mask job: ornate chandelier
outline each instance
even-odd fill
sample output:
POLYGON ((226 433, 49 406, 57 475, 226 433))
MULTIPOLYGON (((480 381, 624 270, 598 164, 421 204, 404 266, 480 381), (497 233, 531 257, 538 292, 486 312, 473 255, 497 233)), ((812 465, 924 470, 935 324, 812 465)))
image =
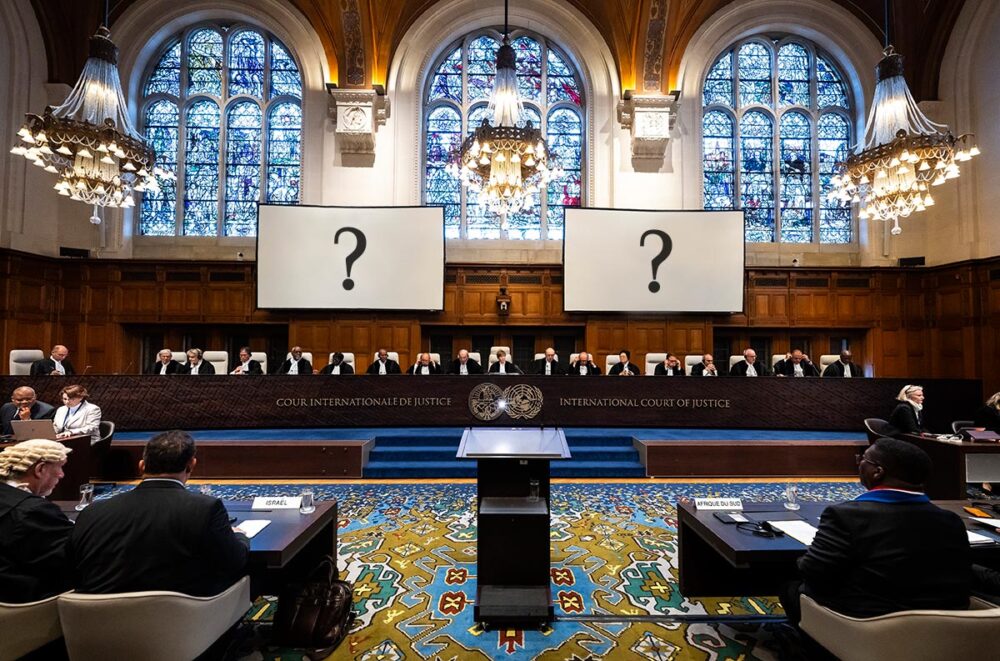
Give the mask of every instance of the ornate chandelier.
POLYGON ((895 52, 888 42, 888 2, 886 2, 886 42, 883 58, 876 67, 876 86, 872 107, 867 120, 864 144, 841 165, 841 172, 832 178, 833 189, 828 195, 828 199, 860 204, 859 218, 893 221, 891 233, 898 236, 902 231, 898 220, 924 210, 935 203, 929 189, 960 176, 959 162, 967 161, 980 153, 978 146, 966 144, 971 133, 955 137, 946 125, 936 123, 927 118, 914 101, 904 78, 903 56, 895 52))
POLYGON ((47 107, 43 115, 28 114, 26 121, 18 133, 22 142, 11 149, 11 153, 23 156, 37 166, 59 176, 54 188, 59 194, 95 206, 91 222, 98 225, 101 221, 96 207, 134 207, 133 191, 159 191, 159 179, 176 179, 172 173, 155 166, 155 152, 144 141, 129 120, 117 68, 118 49, 111 40, 109 30, 102 25, 90 40, 89 57, 75 86, 63 104, 57 107, 47 107))
POLYGON ((496 77, 489 104, 492 121, 487 117, 452 155, 448 170, 453 176, 457 176, 470 193, 477 193, 479 205, 505 219, 510 215, 533 207, 535 194, 559 173, 549 166, 550 153, 539 127, 535 128, 529 119, 521 125, 523 106, 517 89, 516 54, 509 42, 507 13, 509 9, 505 0, 505 19, 503 40, 496 56, 496 77))

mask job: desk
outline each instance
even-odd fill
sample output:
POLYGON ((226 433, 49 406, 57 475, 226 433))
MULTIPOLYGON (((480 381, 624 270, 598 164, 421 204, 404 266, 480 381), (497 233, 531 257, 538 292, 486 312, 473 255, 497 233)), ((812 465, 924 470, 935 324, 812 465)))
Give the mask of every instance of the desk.
MULTIPOLYGON (((283 584, 303 581, 324 555, 331 555, 336 559, 337 547, 337 503, 333 501, 320 501, 316 503, 316 511, 305 516, 294 510, 250 511, 251 502, 245 501, 224 501, 229 514, 237 518, 237 523, 249 519, 267 519, 272 522, 251 539, 247 571, 251 578, 251 594, 255 596, 263 594, 278 595, 283 584)), ((74 510, 77 501, 58 501, 59 508, 70 518, 74 520, 78 512, 74 510)))
MULTIPOLYGON (((724 524, 715 518, 712 511, 697 511, 692 503, 679 503, 678 508, 678 555, 680 591, 686 597, 777 595, 783 583, 798 577, 795 560, 806 552, 806 546, 789 537, 765 538, 739 532, 734 524, 724 524)), ((972 558, 976 563, 994 567, 1000 566, 1000 535, 989 533, 988 529, 973 525, 968 528, 998 539, 998 544, 972 547, 972 558)), ((798 515, 814 525, 818 525, 820 514, 830 503, 802 502, 798 515)), ((770 503, 744 503, 745 512, 787 512, 780 502, 770 503)), ((935 501, 936 505, 957 513, 965 519, 969 516, 961 509, 968 501, 935 501)))
POLYGON ((931 499, 952 500, 966 498, 966 483, 1000 482, 1000 443, 949 442, 930 437, 911 434, 905 434, 900 437, 923 449, 930 456, 933 463, 933 470, 926 490, 931 499))

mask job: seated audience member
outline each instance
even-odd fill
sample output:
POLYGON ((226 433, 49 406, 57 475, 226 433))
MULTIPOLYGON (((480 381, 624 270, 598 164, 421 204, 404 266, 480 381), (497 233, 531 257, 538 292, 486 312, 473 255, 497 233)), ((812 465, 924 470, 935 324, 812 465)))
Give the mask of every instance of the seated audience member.
POLYGON ((898 402, 888 421, 890 428, 886 433, 891 436, 897 436, 901 434, 920 434, 925 432, 923 410, 924 395, 923 387, 915 385, 905 385, 896 397, 898 402))
POLYGON ((239 353, 240 363, 229 373, 233 375, 262 375, 263 371, 260 363, 252 358, 252 352, 250 347, 242 347, 239 353))
POLYGON ((344 361, 344 354, 341 352, 335 352, 332 357, 329 364, 321 370, 321 374, 342 375, 350 375, 355 373, 352 366, 344 361))
POLYGON ((99 428, 102 415, 100 407, 88 401, 89 393, 82 385, 71 385, 63 388, 60 393, 63 404, 56 411, 53 418, 53 425, 57 438, 63 438, 73 436, 90 435, 92 445, 100 441, 100 433, 99 428))
POLYGON ((823 372, 822 377, 859 378, 863 378, 864 374, 861 368, 860 368, 852 362, 852 355, 850 351, 845 350, 840 353, 839 360, 829 365, 823 372))
POLYGON ((566 373, 564 367, 556 358, 554 349, 551 347, 545 349, 543 358, 538 359, 533 362, 532 374, 539 375, 563 375, 566 373))
POLYGON ((0 419, 2 419, 2 435, 13 435, 12 420, 29 420, 50 419, 55 415, 56 409, 48 404, 37 400, 36 392, 31 387, 24 386, 16 388, 12 393, 11 401, 0 407, 0 419))
POLYGON ((992 395, 986 402, 984 406, 978 409, 974 417, 974 427, 983 427, 983 429, 1000 433, 1000 391, 992 395))
POLYGON ((608 376, 637 376, 641 374, 640 368, 630 362, 630 350, 622 349, 619 354, 620 362, 611 366, 608 372, 608 376))
POLYGON ((466 375, 482 374, 483 370, 480 364, 475 360, 470 358, 469 353, 466 349, 461 349, 458 353, 458 357, 452 361, 449 370, 449 374, 466 375))
POLYGON ((931 471, 931 460, 925 452, 913 444, 898 439, 880 438, 858 458, 858 470, 861 483, 868 491, 848 502, 829 506, 823 511, 814 541, 797 562, 802 584, 790 586, 783 601, 790 620, 798 621, 799 611, 798 594, 806 594, 823 606, 850 617, 867 618, 894 612, 921 609, 963 610, 968 607, 971 577, 970 550, 965 527, 960 517, 931 503, 923 491, 931 471))
POLYGON ((588 352, 584 351, 580 353, 576 362, 572 363, 568 372, 569 375, 581 375, 588 376, 601 374, 601 369, 593 362, 592 357, 588 352))
POLYGON ((213 364, 207 361, 203 360, 203 351, 197 348, 187 350, 186 354, 189 361, 183 366, 186 370, 186 373, 193 375, 214 375, 216 372, 213 364))
POLYGON ((172 358, 172 351, 168 349, 162 349, 158 354, 158 359, 153 365, 149 373, 155 375, 169 375, 183 373, 184 369, 183 366, 172 358))
POLYGON ((654 370, 654 375, 659 376, 685 376, 685 373, 678 357, 674 354, 668 353, 664 361, 656 366, 654 370))
POLYGON ((30 369, 30 376, 54 375, 61 376, 70 376, 75 375, 75 371, 68 359, 69 351, 64 345, 55 345, 50 352, 50 357, 33 362, 30 369))
POLYGON ((71 450, 59 442, 47 440, 29 440, 7 447, 0 455, 0 603, 28 603, 46 598, 70 589, 65 560, 65 546, 74 524, 47 498, 63 476, 63 467, 71 450))
POLYGON ((406 373, 409 375, 434 375, 442 373, 439 365, 432 361, 429 353, 422 353, 418 355, 418 359, 415 364, 408 369, 406 373))
POLYGON ((749 377, 758 377, 769 376, 770 374, 766 366, 756 360, 756 352, 751 348, 747 348, 743 353, 744 359, 734 364, 731 368, 729 374, 730 376, 749 377))
POLYGON ((505 375, 503 374, 523 374, 523 371, 515 364, 507 360, 507 354, 505 350, 501 349, 496 352, 497 361, 490 366, 489 373, 505 375))
POLYGON ((300 375, 313 375, 313 368, 309 360, 303 358, 302 348, 298 346, 293 346, 290 351, 291 357, 285 360, 278 369, 277 374, 300 375))
POLYGON ((388 358, 388 353, 386 349, 380 348, 377 354, 377 359, 367 368, 366 374, 372 375, 401 374, 401 370, 397 362, 388 358))
POLYGON ((774 372, 775 376, 784 377, 816 377, 820 376, 818 368, 810 362, 808 355, 805 355, 800 349, 795 349, 775 365, 774 372))
POLYGON ((175 430, 158 434, 147 443, 139 467, 143 480, 132 490, 89 506, 78 517, 67 547, 68 562, 74 576, 74 587, 78 592, 99 594, 154 590, 174 591, 195 596, 211 596, 223 591, 243 575, 249 552, 249 539, 231 528, 226 508, 218 498, 188 491, 185 486, 197 464, 195 442, 186 432, 175 430))
POLYGON ((718 371, 714 363, 714 357, 710 354, 704 354, 701 362, 692 366, 690 374, 692 376, 708 376, 710 377, 719 376, 718 371))

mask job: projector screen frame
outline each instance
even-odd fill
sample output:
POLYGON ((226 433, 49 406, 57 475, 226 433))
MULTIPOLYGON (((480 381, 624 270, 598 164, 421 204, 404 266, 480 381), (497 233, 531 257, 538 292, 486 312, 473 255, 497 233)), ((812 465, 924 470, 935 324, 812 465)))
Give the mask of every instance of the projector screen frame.
POLYGON ((447 265, 447 248, 445 233, 444 205, 339 205, 305 204, 287 205, 283 204, 263 203, 257 201, 257 232, 255 237, 254 286, 254 309, 262 311, 287 312, 291 311, 340 313, 347 312, 380 312, 384 313, 405 312, 430 312, 437 313, 444 312, 445 294, 445 281, 447 265), (439 309, 418 308, 366 308, 362 307, 342 308, 320 307, 260 307, 259 302, 259 289, 257 285, 259 276, 260 236, 259 228, 261 207, 272 207, 285 208, 292 207, 338 209, 421 209, 432 208, 439 209, 441 213, 442 271, 439 309))
MULTIPOLYGON (((741 242, 742 264, 742 275, 740 287, 741 310, 721 311, 687 310, 680 311, 676 310, 653 311, 645 310, 637 311, 629 310, 626 314, 647 315, 677 315, 696 314, 719 315, 745 314, 747 305, 746 292, 746 246, 745 235, 746 213, 744 208, 727 210, 687 209, 646 209, 585 206, 567 208, 575 208, 583 210, 635 212, 652 213, 715 213, 721 210, 728 213, 740 212, 743 219, 743 229, 742 234, 745 239, 741 242)), ((562 299, 562 308, 564 312, 576 314, 609 314, 612 312, 600 310, 569 309, 566 304, 566 249, 569 224, 564 221, 562 247, 563 286, 562 299)))

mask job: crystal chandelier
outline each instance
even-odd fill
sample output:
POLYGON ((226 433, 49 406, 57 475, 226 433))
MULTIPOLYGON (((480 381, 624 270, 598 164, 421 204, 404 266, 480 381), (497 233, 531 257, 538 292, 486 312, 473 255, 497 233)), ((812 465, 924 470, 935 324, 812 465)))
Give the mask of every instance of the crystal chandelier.
POLYGON ((522 103, 518 93, 516 69, 516 54, 509 41, 507 16, 508 6, 505 0, 504 36, 496 57, 496 77, 488 108, 492 116, 492 124, 488 116, 483 121, 452 155, 448 170, 453 176, 457 176, 470 193, 477 193, 479 204, 492 213, 500 215, 505 220, 509 215, 532 208, 534 195, 552 179, 558 176, 558 169, 549 167, 550 153, 540 130, 527 120, 521 125, 522 103))
POLYGON ((23 156, 37 166, 59 177, 54 187, 59 194, 95 207, 91 222, 98 225, 101 221, 97 207, 115 207, 128 208, 134 206, 133 191, 159 192, 159 179, 176 179, 172 173, 155 166, 155 152, 144 141, 129 120, 117 68, 118 49, 111 40, 109 30, 102 25, 90 40, 89 57, 75 86, 63 104, 57 107, 47 107, 43 115, 29 114, 18 134, 22 142, 11 149, 11 153, 23 156))
POLYGON ((828 199, 860 205, 859 218, 893 221, 892 234, 899 235, 902 231, 898 221, 935 204, 929 189, 960 176, 959 162, 967 161, 980 153, 978 146, 967 144, 970 133, 955 137, 946 125, 936 123, 927 118, 913 99, 904 78, 903 56, 895 52, 888 42, 889 22, 887 0, 886 5, 886 41, 883 58, 876 67, 876 86, 872 107, 867 120, 864 144, 840 166, 841 172, 832 178, 833 189, 828 195, 828 199))

